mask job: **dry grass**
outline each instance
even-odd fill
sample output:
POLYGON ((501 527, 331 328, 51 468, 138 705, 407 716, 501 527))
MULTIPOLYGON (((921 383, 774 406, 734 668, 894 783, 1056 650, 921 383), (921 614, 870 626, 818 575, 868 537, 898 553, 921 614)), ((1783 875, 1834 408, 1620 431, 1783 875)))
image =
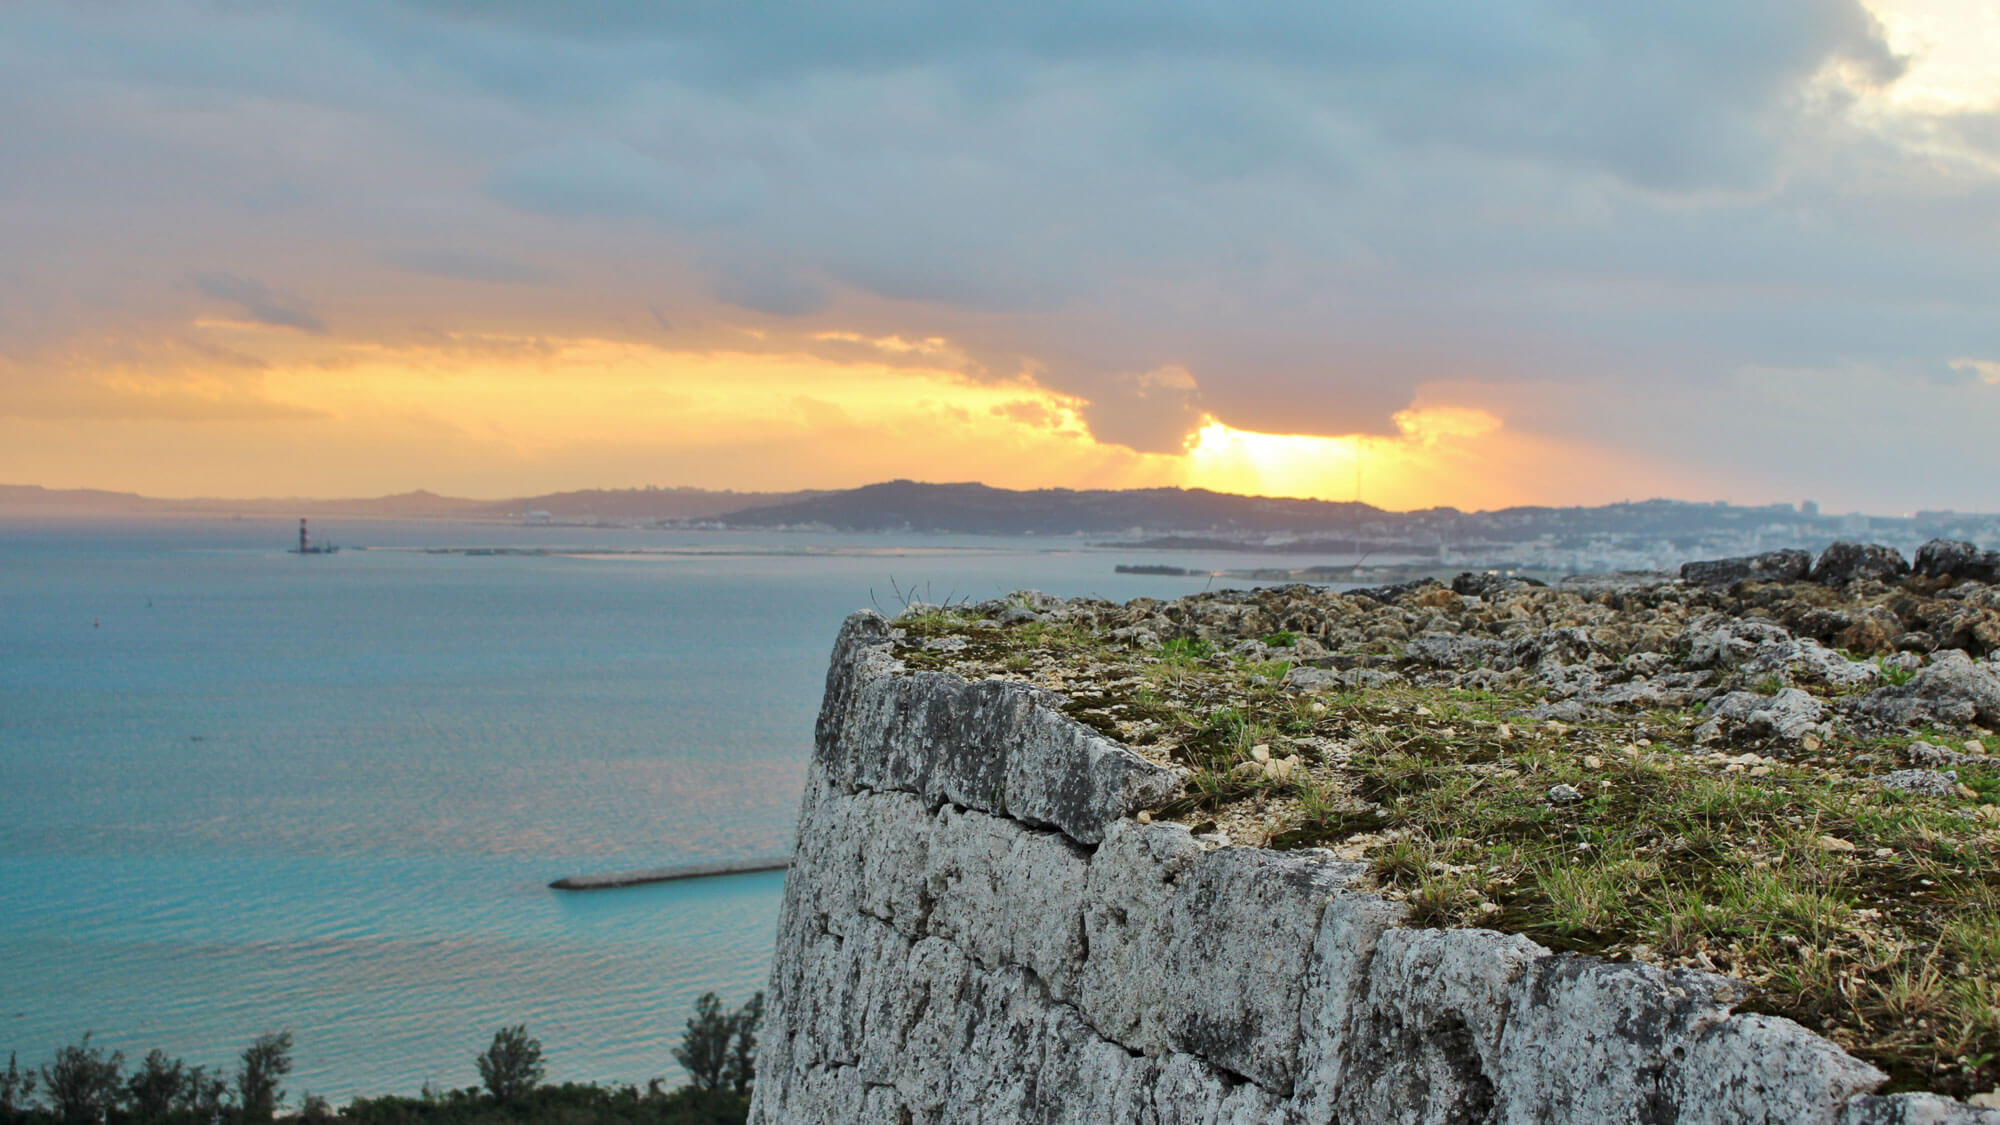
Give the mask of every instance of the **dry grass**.
POLYGON ((1366 859, 1382 892, 1406 901, 1422 925, 1477 925, 1526 935, 1550 947, 1724 972, 1755 986, 1754 1008, 1799 1020, 1891 1073, 1894 1086, 1964 1094, 2000 1085, 2000 811, 2000 770, 1961 766, 1958 796, 1926 797, 1882 790, 1865 779, 1885 766, 1851 764, 1857 754, 1889 755, 1895 746, 1836 738, 1809 759, 1772 761, 1694 746, 1691 714, 1659 710, 1581 726, 1521 719, 1534 695, 1401 687, 1306 696, 1280 689, 1287 664, 1236 660, 1203 641, 1177 640, 1146 654, 1110 645, 1089 631, 1039 623, 1004 628, 960 610, 898 621, 909 635, 898 653, 914 665, 1042 683, 1067 693, 1072 714, 1149 756, 1189 771, 1183 797, 1160 814, 1249 845, 1336 847, 1366 859), (1300 768, 1282 779, 1239 768, 1243 763, 1297 755, 1300 768), (922 642, 947 635, 966 638, 956 652, 930 652, 922 642), (1573 787, 1577 800, 1551 801, 1556 785, 1573 787))

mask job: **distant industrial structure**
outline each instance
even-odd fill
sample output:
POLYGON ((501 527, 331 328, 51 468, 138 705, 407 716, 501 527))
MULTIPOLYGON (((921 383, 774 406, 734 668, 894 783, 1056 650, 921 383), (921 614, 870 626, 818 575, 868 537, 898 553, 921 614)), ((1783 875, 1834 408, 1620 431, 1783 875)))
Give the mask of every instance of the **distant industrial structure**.
POLYGON ((301 555, 319 555, 336 553, 339 549, 338 545, 331 542, 316 544, 311 541, 308 530, 308 520, 302 516, 299 521, 298 540, 297 547, 291 552, 301 555))

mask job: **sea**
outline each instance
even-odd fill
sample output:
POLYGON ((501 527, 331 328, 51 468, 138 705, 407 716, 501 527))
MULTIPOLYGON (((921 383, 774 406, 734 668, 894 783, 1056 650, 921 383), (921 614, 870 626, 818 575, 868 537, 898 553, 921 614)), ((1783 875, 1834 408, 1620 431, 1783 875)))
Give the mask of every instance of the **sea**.
POLYGON ((474 1058, 500 1027, 522 1023, 543 1045, 552 1082, 680 1082, 672 1054, 698 995, 713 991, 732 1008, 765 986, 784 874, 772 872, 601 891, 561 892, 546 885, 562 875, 784 855, 789 849, 831 640, 849 611, 992 597, 1025 587, 1065 595, 1169 597, 1221 585, 1207 578, 1114 574, 1117 563, 1244 567, 1288 561, 1095 547, 1084 539, 649 530, 347 519, 314 521, 343 551, 294 555, 295 524, 265 517, 209 520, 0 520, 0 1051, 33 1066, 83 1035, 134 1060, 156 1046, 191 1063, 228 1069, 256 1035, 289 1030, 296 1043, 289 1091, 344 1099, 476 1085, 474 1058))

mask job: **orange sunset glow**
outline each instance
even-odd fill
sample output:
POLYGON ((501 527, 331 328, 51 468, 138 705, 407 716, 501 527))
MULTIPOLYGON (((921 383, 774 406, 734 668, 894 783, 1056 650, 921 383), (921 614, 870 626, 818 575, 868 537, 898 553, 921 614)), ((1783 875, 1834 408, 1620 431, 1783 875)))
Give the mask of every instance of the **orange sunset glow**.
POLYGON ((2000 419, 2000 338, 1989 233, 2000 220, 2000 81, 1988 63, 2000 36, 1991 5, 1968 0, 1822 0, 1781 6, 1739 50, 1717 55, 1736 10, 1674 20, 1649 10, 1592 10, 1558 31, 1533 4, 1387 11, 1377 24, 1303 7, 1246 23, 1227 52, 1165 11, 1127 12, 1059 51, 1077 29, 1051 12, 916 20, 837 5, 800 19, 794 52, 743 21, 661 11, 392 3, 382 10, 206 8, 200 18, 32 2, 0 12, 0 93, 12 130, 0 162, 0 483, 211 496, 353 497, 422 489, 485 499, 655 484, 752 491, 837 488, 896 478, 1031 487, 1179 486, 1412 507, 1595 504, 1646 496, 1822 501, 1842 509, 1988 508, 1985 455, 2000 419), (1832 436, 1864 434, 1868 458, 1824 456, 1832 436))
MULTIPOLYGON (((43 478, 68 486, 110 487, 142 477, 150 494, 174 496, 394 491, 414 480, 455 494, 496 495, 635 479, 753 490, 852 485, 911 474, 1019 488, 1181 486, 1262 495, 1367 501, 1396 509, 1454 503, 1495 506, 1524 501, 1533 482, 1479 479, 1478 465, 1528 464, 1552 452, 1507 434, 1503 420, 1481 409, 1426 405, 1397 413, 1395 434, 1330 436, 1254 432, 1202 414, 1177 452, 1141 452, 1093 437, 1082 398, 1048 389, 1029 375, 983 380, 939 367, 827 358, 804 350, 684 351, 612 339, 456 334, 433 344, 396 346, 309 338, 253 323, 210 319, 197 326, 208 345, 232 355, 257 357, 251 376, 151 375, 128 365, 101 371, 76 403, 93 417, 0 421, 13 438, 2 457, 43 465, 43 478)), ((829 331, 817 334, 904 356, 951 353, 947 340, 885 340, 829 331)))

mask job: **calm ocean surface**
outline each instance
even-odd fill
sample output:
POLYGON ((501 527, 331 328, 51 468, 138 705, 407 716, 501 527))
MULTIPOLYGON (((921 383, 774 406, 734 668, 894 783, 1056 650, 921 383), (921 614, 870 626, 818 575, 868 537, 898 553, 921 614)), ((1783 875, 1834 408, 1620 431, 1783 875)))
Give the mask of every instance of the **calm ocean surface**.
POLYGON ((544 888, 562 874, 785 853, 788 848, 828 650, 841 617, 872 602, 894 609, 891 583, 977 600, 1022 587, 1121 598, 1189 593, 1207 580, 1114 575, 1119 560, 1207 567, 1214 557, 1092 550, 1073 540, 648 532, 325 519, 320 530, 353 547, 473 546, 687 548, 674 556, 473 556, 372 548, 307 559, 284 554, 295 525, 261 519, 206 522, 0 522, 0 1049, 37 1064, 88 1029, 130 1058, 157 1046, 201 1064, 228 1064, 257 1033, 288 1027, 298 1042, 290 1090, 344 1097, 477 1083, 471 1060, 499 1025, 523 1021, 543 1041, 555 1081, 679 1079, 669 1053, 697 994, 714 989, 733 1005, 764 985, 783 877, 777 873, 576 895, 544 888))

